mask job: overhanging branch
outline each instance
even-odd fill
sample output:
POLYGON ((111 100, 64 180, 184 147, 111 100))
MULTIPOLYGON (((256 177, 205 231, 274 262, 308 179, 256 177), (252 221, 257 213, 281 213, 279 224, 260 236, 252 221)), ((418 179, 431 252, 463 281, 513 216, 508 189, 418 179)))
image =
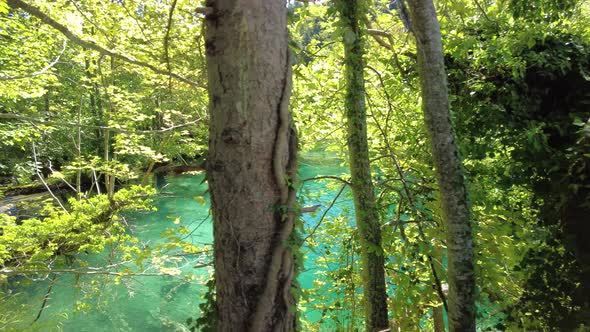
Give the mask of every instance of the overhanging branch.
POLYGON ((14 9, 21 9, 27 12, 31 15, 39 19, 44 23, 59 31, 67 38, 74 43, 82 47, 94 50, 104 55, 119 59, 130 64, 149 69, 155 73, 163 75, 170 75, 178 80, 196 87, 204 87, 204 86, 187 78, 175 73, 168 73, 168 71, 157 68, 157 67, 146 62, 140 61, 128 56, 114 52, 103 47, 92 41, 84 40, 72 32, 66 27, 53 19, 44 13, 38 8, 32 5, 26 3, 21 0, 7 0, 7 4, 14 9))
POLYGON ((187 122, 175 125, 157 130, 137 130, 113 127, 103 126, 88 125, 69 122, 60 122, 48 120, 41 119, 22 115, 10 113, 0 113, 0 119, 12 119, 25 121, 52 126, 60 126, 75 127, 106 130, 123 133, 140 134, 163 133, 179 128, 188 126, 196 123, 202 120, 202 118, 200 118, 187 122))

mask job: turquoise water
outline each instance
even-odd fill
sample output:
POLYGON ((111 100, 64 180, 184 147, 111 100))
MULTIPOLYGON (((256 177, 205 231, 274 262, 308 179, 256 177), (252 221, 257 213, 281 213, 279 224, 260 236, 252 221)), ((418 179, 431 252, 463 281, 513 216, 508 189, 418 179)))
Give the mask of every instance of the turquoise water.
MULTIPOLYGON (((187 318, 199 316, 198 306, 205 291, 204 284, 212 272, 211 266, 193 268, 210 263, 210 256, 202 255, 160 257, 168 268, 177 268, 183 273, 173 276, 141 276, 130 278, 123 278, 117 282, 114 276, 100 275, 88 276, 58 275, 40 319, 36 323, 31 324, 37 315, 48 289, 49 281, 32 281, 27 285, 14 288, 11 306, 15 312, 14 322, 8 330, 33 331, 186 331, 184 324, 187 318)), ((166 242, 160 234, 171 228, 175 229, 184 226, 191 232, 182 238, 203 247, 212 244, 212 224, 209 215, 209 199, 206 193, 207 187, 203 175, 183 175, 167 178, 154 202, 158 212, 135 214, 127 218, 131 231, 143 245, 153 247, 166 242)), ((301 206, 322 205, 316 213, 302 215, 306 228, 313 228, 336 194, 338 186, 327 186, 327 182, 305 182, 300 194, 301 206)), ((340 175, 346 172, 338 160, 321 158, 321 166, 316 166, 317 160, 311 161, 303 159, 299 172, 302 179, 320 175, 340 175)), ((303 288, 312 288, 315 277, 315 260, 318 252, 326 248, 302 248, 307 257, 304 271, 298 279, 303 288)), ((328 216, 351 217, 352 205, 351 198, 344 193, 329 212, 328 216)), ((87 255, 79 257, 93 267, 107 266, 116 263, 116 258, 110 256, 108 251, 100 255, 87 255)), ((312 322, 320 318, 320 313, 310 309, 304 316, 312 322)), ((157 273, 156 268, 143 271, 143 273, 157 273)), ((120 271, 125 266, 119 266, 112 271, 120 271)), ((131 263, 128 268, 138 270, 131 263)))
MULTIPOLYGON (((182 323, 188 318, 197 314, 200 297, 204 290, 203 283, 211 271, 210 267, 196 269, 192 267, 205 262, 206 258, 197 256, 169 257, 164 259, 177 262, 168 263, 165 267, 179 267, 183 274, 176 276, 146 276, 123 278, 117 283, 114 276, 103 275, 91 276, 58 275, 56 279, 50 296, 39 320, 35 324, 31 324, 38 312, 49 285, 49 281, 33 282, 29 286, 16 288, 21 305, 31 306, 18 311, 21 324, 16 324, 12 330, 25 331, 48 331, 52 330, 79 331, 183 331, 182 323), (186 274, 194 274, 194 280, 185 279, 186 274)), ((144 245, 152 247, 164 242, 161 235, 166 229, 185 226, 194 232, 186 239, 198 244, 212 243, 212 225, 208 217, 208 199, 205 193, 207 185, 202 183, 203 175, 171 177, 167 179, 168 183, 163 189, 165 193, 157 196, 154 203, 158 210, 154 212, 132 215, 127 218, 131 231, 140 241, 144 245), (199 204, 194 196, 202 196, 205 200, 205 205, 199 204), (180 217, 180 224, 174 224, 173 218, 180 217)), ((117 262, 116 257, 110 257, 108 249, 104 255, 85 255, 78 257, 93 267, 107 266, 117 262)), ((155 267, 142 272, 148 274, 157 274, 155 267)), ((136 272, 137 267, 133 263, 125 265, 136 272)), ((120 271, 126 266, 120 266, 112 271, 120 271)))

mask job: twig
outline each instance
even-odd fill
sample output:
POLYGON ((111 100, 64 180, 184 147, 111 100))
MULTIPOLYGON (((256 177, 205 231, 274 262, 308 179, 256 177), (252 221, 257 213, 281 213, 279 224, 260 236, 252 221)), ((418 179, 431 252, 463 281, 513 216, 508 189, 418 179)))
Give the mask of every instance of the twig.
MULTIPOLYGON (((392 161, 400 178, 405 193, 413 213, 419 216, 419 212, 416 206, 414 198, 410 190, 400 165, 395 155, 395 152, 388 139, 385 131, 373 113, 371 114, 377 127, 384 139, 385 146, 389 153, 392 161)), ((426 254, 435 284, 435 288, 445 309, 448 314, 448 307, 445 295, 442 288, 442 284, 438 276, 434 263, 432 255, 426 254)), ((417 223, 420 239, 423 243, 430 243, 427 240, 421 223, 417 223)), ((383 81, 381 81, 382 87, 384 89, 383 81)), ((388 107, 392 107, 390 103, 388 107)), ((399 227, 402 227, 401 223, 399 227)))
POLYGON ((485 10, 481 5, 478 0, 474 0, 475 3, 478 8, 482 13, 485 19, 489 21, 490 22, 498 24, 497 23, 497 22, 493 20, 490 19, 485 10))
POLYGON ((145 39, 147 43, 148 43, 152 46, 155 47, 155 46, 152 42, 147 36, 142 25, 134 14, 130 12, 126 5, 126 1, 122 1, 120 2, 119 2, 124 9, 127 14, 132 18, 138 27, 141 33, 145 39))
POLYGON ((206 221, 210 218, 211 214, 209 213, 206 217, 202 219, 198 225, 189 233, 184 236, 180 241, 183 241, 189 237, 203 225, 205 221, 206 221))
POLYGON ((156 130, 137 130, 114 127, 105 126, 101 126, 82 124, 70 122, 59 122, 31 117, 18 114, 8 113, 0 113, 0 119, 13 119, 27 121, 42 124, 53 126, 59 126, 80 127, 84 128, 106 130, 114 132, 138 134, 164 133, 175 129, 192 125, 202 120, 202 117, 188 122, 156 130))
MULTIPOLYGON (((69 183, 64 177, 60 178, 67 186, 75 192, 78 193, 79 191, 77 189, 73 187, 71 183, 69 183)), ((53 173, 55 173, 55 171, 52 167, 51 161, 49 161, 49 170, 53 173)))
POLYGON ((43 177, 39 170, 37 156, 34 142, 32 142, 32 149, 35 165, 35 169, 36 173, 40 180, 53 198, 54 198, 59 205, 69 216, 69 212, 64 206, 57 196, 55 196, 46 182, 43 177))
POLYGON ((61 56, 62 56, 66 49, 67 40, 63 40, 62 49, 61 51, 55 59, 45 67, 42 69, 38 71, 31 74, 26 75, 8 76, 0 76, 0 81, 14 80, 26 78, 29 78, 41 75, 45 73, 56 64, 58 63, 61 56))
POLYGON ((308 178, 307 178, 300 180, 302 183, 310 181, 315 181, 325 179, 330 179, 339 181, 349 186, 351 186, 351 182, 342 178, 335 176, 331 176, 327 175, 325 176, 319 176, 308 178))
POLYGON ((302 244, 304 244, 307 240, 309 238, 314 235, 314 234, 319 227, 323 221, 327 214, 333 206, 344 190, 348 184, 344 184, 346 185, 343 185, 326 210, 325 210, 320 219, 316 225, 310 233, 303 239, 302 244))
POLYGON ((41 316, 41 315, 45 308, 50 295, 57 276, 58 275, 54 274, 53 275, 50 281, 50 284, 47 291, 45 295, 40 309, 36 317, 31 324, 31 325, 38 321, 38 320, 41 316))
POLYGON ((100 188, 98 180, 96 173, 96 172, 94 169, 92 170, 95 183, 96 188, 97 190, 97 194, 101 195, 100 188))

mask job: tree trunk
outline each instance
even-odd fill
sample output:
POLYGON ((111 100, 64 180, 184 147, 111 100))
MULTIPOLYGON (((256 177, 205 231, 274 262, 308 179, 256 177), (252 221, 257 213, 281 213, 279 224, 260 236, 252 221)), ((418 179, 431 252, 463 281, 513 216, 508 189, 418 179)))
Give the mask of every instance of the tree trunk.
POLYGON ((475 284, 473 244, 470 216, 463 173, 450 117, 448 93, 440 31, 433 0, 408 0, 412 19, 412 26, 417 44, 422 93, 422 106, 428 132, 429 132, 435 168, 440 189, 443 217, 446 226, 449 285, 449 331, 475 331, 475 284))
MULTIPOLYGON (((441 284, 435 286, 440 290, 439 297, 441 297, 441 305, 433 307, 433 322, 434 332, 445 332, 444 312, 446 295, 441 284)), ((443 248, 437 245, 434 249, 434 256, 438 262, 442 262, 439 265, 440 269, 433 265, 432 266, 433 275, 436 270, 444 269, 444 266, 442 265, 443 259, 443 248)), ((440 278, 439 280, 437 276, 438 283, 440 283, 440 278)), ((436 276, 441 275, 438 272, 436 276)))
POLYGON ((291 69, 286 26, 286 8, 284 0, 208 0, 207 5, 211 11, 205 18, 210 122, 209 156, 207 165, 214 224, 214 257, 218 318, 217 331, 294 331, 296 325, 295 302, 290 290, 294 275, 293 253, 285 246, 293 228, 294 181, 296 172, 296 136, 292 128, 288 108, 291 86, 291 69))
POLYGON ((365 324, 367 331, 379 331, 388 328, 387 299, 384 268, 384 258, 381 243, 381 232, 378 212, 376 208, 369 158, 366 117, 364 77, 364 48, 362 22, 364 18, 365 9, 358 0, 340 0, 337 5, 345 31, 344 36, 345 59, 347 90, 345 104, 352 189, 355 207, 357 225, 361 239, 361 250, 364 287, 365 324))
POLYGON ((445 332, 445 328, 443 312, 443 307, 441 306, 436 306, 438 307, 433 307, 433 322, 434 332, 445 332))

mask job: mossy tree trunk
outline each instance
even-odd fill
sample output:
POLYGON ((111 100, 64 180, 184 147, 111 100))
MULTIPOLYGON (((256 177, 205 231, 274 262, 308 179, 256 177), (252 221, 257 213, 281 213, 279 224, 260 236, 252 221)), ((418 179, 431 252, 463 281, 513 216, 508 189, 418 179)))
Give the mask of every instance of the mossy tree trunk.
POLYGON ((368 146, 365 99, 364 72, 364 36, 362 23, 365 18, 366 3, 358 0, 339 0, 336 4, 340 14, 343 31, 345 53, 346 81, 347 86, 345 102, 349 156, 351 178, 357 225, 361 240, 361 250, 364 291, 365 323, 367 331, 379 331, 388 328, 387 299, 384 268, 384 257, 381 244, 381 230, 378 211, 376 206, 370 166, 368 146))
POLYGON ((460 332, 475 331, 475 289, 474 256, 470 211, 468 204, 464 176, 450 117, 450 109, 440 30, 434 5, 432 0, 408 0, 412 21, 412 28, 417 44, 419 69, 422 93, 422 106, 428 132, 430 137, 432 153, 439 186, 443 216, 446 225, 449 289, 449 330, 460 332))
POLYGON ((291 75, 286 24, 286 8, 284 0, 209 0, 206 4, 210 11, 205 17, 210 123, 210 137, 207 169, 214 224, 214 256, 217 310, 217 331, 294 331, 296 326, 294 298, 291 293, 291 284, 294 279, 293 255, 285 243, 294 227, 292 210, 295 194, 292 184, 295 176, 296 137, 292 129, 288 108, 291 84, 291 75))

